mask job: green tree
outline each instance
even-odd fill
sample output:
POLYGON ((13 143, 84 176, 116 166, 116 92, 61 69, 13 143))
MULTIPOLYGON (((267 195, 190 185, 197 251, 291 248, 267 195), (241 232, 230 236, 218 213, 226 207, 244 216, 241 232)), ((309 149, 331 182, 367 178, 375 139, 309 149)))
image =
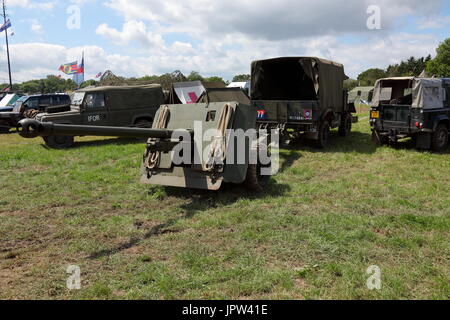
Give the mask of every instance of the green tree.
POLYGON ((427 73, 439 77, 450 77, 450 38, 448 38, 440 44, 436 50, 437 54, 435 58, 429 61, 426 66, 427 73))
POLYGON ((377 68, 372 68, 365 71, 358 75, 357 80, 359 81, 359 85, 362 86, 373 86, 378 79, 383 78, 387 76, 385 71, 377 68))
POLYGON ((187 80, 190 81, 203 81, 204 78, 197 72, 195 71, 193 71, 187 76, 187 80))
POLYGON ((235 82, 242 82, 249 81, 251 79, 251 75, 247 74, 239 74, 241 75, 237 75, 233 77, 232 81, 235 82))
POLYGON ((91 86, 95 86, 99 83, 95 80, 91 79, 90 80, 84 81, 80 86, 80 88, 85 88, 91 86))
POLYGON ((220 82, 224 84, 226 84, 226 81, 222 78, 218 76, 211 76, 213 77, 204 78, 204 81, 207 82, 220 82))
POLYGON ((348 79, 344 81, 343 85, 344 89, 347 89, 349 91, 358 86, 358 81, 354 79, 348 79))

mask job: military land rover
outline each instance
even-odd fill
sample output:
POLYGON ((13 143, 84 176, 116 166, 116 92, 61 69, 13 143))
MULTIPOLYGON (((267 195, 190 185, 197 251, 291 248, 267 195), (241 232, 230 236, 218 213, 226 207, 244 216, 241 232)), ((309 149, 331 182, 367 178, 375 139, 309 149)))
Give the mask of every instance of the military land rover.
POLYGON ((411 137, 415 142, 417 149, 430 149, 441 152, 448 146, 450 123, 450 79, 405 77, 380 79, 376 81, 370 115, 370 123, 372 130, 372 138, 375 143, 380 144, 396 143, 400 139, 411 137))
POLYGON ((14 102, 12 110, 10 111, 0 113, 0 132, 8 132, 11 128, 15 128, 18 122, 22 119, 27 117, 27 114, 33 113, 44 112, 51 113, 69 110, 70 98, 68 94, 40 94, 36 95, 23 96, 14 102))
MULTIPOLYGON (((88 88, 76 91, 72 98, 70 111, 50 114, 48 113, 41 113, 35 116, 37 121, 44 122, 51 122, 59 124, 82 125, 108 126, 117 127, 133 127, 150 128, 157 110, 165 101, 163 91, 160 85, 152 84, 153 85, 130 86, 116 86, 88 88)), ((43 137, 47 146, 54 148, 67 148, 73 145, 74 141, 74 135, 52 135, 43 137)))
POLYGON ((357 111, 347 103, 347 93, 343 86, 343 81, 348 78, 345 74, 343 65, 338 63, 314 57, 283 57, 274 59, 262 60, 253 62, 251 68, 251 90, 250 95, 253 105, 257 111, 257 122, 260 127, 271 128, 278 128, 288 141, 290 135, 298 135, 314 141, 317 147, 325 147, 328 143, 331 128, 339 128, 339 134, 344 137, 351 131, 352 123, 358 119, 351 114, 357 111))

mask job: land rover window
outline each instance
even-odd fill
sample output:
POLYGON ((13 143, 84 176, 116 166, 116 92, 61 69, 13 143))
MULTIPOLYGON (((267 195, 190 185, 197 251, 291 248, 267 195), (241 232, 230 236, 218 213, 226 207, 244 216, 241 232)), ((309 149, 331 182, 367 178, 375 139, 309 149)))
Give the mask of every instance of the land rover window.
POLYGON ((96 93, 88 93, 90 94, 86 94, 85 101, 85 103, 84 104, 87 109, 98 109, 103 108, 105 107, 104 94, 96 93))
POLYGON ((70 104, 70 97, 65 95, 62 95, 57 97, 58 101, 57 103, 60 104, 70 104))
POLYGON ((36 97, 32 98, 31 98, 25 102, 24 107, 25 105, 25 111, 28 110, 34 109, 38 109, 39 101, 40 100, 36 97))
POLYGON ((445 87, 445 102, 449 107, 450 105, 450 84, 447 84, 445 87))
POLYGON ((85 96, 85 92, 76 92, 73 97, 72 100, 71 104, 76 106, 80 106, 83 102, 85 96))
POLYGON ((39 105, 47 105, 45 106, 51 105, 51 98, 49 97, 41 97, 39 100, 39 105))

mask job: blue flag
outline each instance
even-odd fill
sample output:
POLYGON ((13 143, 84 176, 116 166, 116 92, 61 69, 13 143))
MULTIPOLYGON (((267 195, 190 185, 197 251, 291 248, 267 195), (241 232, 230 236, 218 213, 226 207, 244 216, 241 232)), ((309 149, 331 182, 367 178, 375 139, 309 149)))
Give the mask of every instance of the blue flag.
POLYGON ((8 19, 0 28, 0 32, 2 32, 6 30, 12 26, 10 20, 8 19))

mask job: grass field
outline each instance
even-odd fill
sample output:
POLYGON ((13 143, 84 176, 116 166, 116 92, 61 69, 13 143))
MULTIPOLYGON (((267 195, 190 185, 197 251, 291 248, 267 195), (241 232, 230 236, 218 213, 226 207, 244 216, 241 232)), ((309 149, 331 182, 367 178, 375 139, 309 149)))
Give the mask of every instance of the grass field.
POLYGON ((439 154, 416 151, 408 140, 395 147, 376 147, 371 143, 367 115, 359 115, 363 118, 349 138, 341 138, 334 132, 331 146, 324 151, 302 146, 281 150, 282 171, 274 177, 265 194, 253 194, 240 187, 227 186, 219 192, 195 191, 142 185, 138 183, 143 144, 134 140, 91 138, 78 138, 75 148, 65 151, 45 149, 40 139, 26 140, 15 134, 0 135, 0 298, 101 299, 358 299, 450 299, 450 152, 439 154), (370 290, 366 287, 367 269, 371 264, 381 267, 382 290, 370 290), (68 265, 78 265, 81 269, 81 290, 66 289, 68 265))

